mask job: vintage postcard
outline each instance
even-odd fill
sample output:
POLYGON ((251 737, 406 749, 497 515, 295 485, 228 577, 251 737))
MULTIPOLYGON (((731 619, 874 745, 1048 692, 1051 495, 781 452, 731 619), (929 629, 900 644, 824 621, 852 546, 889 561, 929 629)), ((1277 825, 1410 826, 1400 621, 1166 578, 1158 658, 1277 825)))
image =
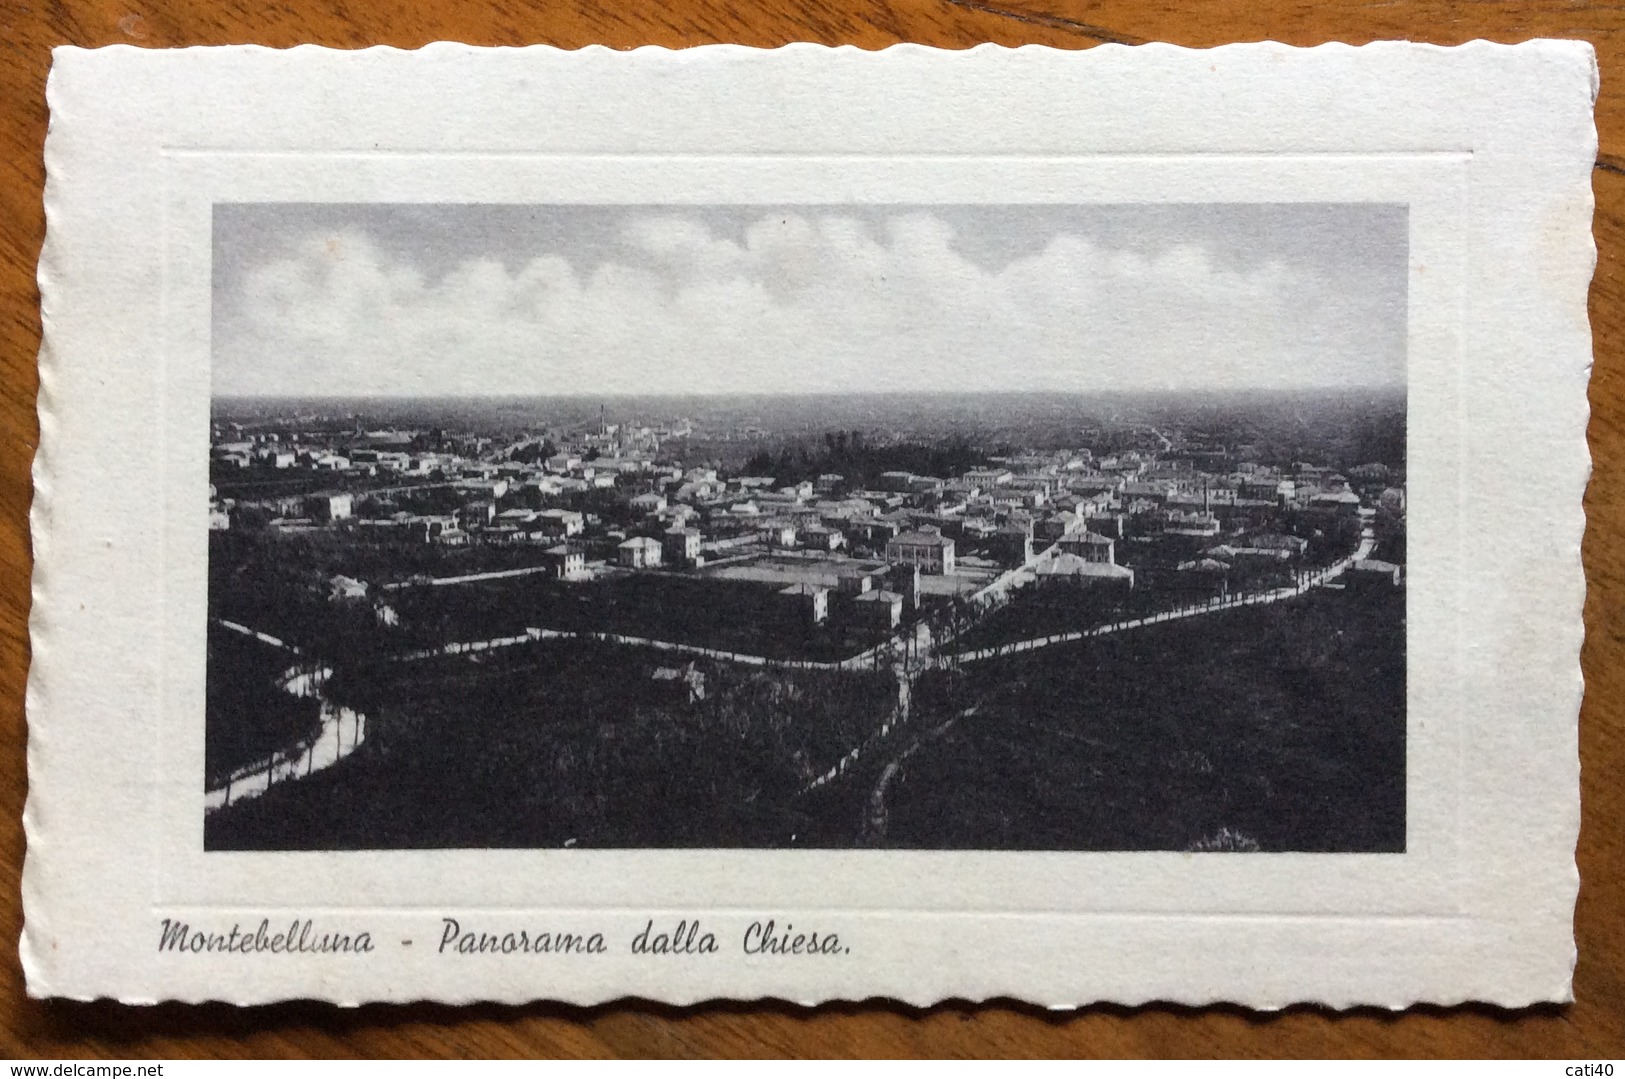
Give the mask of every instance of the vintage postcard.
POLYGON ((33 994, 124 1000, 472 1000, 941 999, 1359 1005, 1567 1000, 1573 961, 1581 572, 1596 68, 1584 43, 1045 50, 503 50, 59 50, 51 77, 37 493, 24 964, 33 994))

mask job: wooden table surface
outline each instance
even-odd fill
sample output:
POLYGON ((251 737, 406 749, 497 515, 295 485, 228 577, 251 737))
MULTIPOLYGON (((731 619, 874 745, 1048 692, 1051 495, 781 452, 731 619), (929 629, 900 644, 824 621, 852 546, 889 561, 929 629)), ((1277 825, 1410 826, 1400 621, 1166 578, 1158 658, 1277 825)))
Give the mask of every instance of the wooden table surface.
POLYGON ((732 4, 669 0, 637 12, 595 2, 455 4, 447 0, 297 0, 273 5, 231 0, 0 0, 0 485, 0 940, 0 1055, 22 1057, 110 1056, 777 1055, 1476 1056, 1625 1057, 1625 751, 1621 727, 1625 680, 1625 548, 1621 540, 1625 405, 1625 302, 1619 275, 1625 255, 1625 8, 1621 4, 1526 0, 1489 4, 1455 0, 1323 0, 1314 4, 1215 0, 1183 5, 1154 0, 782 0, 732 4), (1578 854, 1583 883, 1575 922, 1579 953, 1574 1005, 1509 1012, 1483 1007, 1336 1014, 1307 1006, 1268 1016, 1237 1008, 1105 1007, 1055 1015, 1009 1002, 946 1005, 922 1011, 881 1003, 805 1008, 731 1003, 683 1010, 637 1003, 595 1008, 379 1006, 347 1011, 311 1003, 238 1010, 220 1006, 136 1008, 29 1001, 24 996, 15 947, 20 931, 21 812, 26 787, 23 688, 28 662, 30 468, 36 439, 36 354, 40 332, 35 267, 43 236, 44 87, 51 46, 125 43, 154 47, 233 43, 416 46, 443 38, 487 45, 534 43, 685 46, 722 41, 767 47, 800 40, 874 48, 905 41, 957 48, 985 41, 1077 48, 1158 40, 1196 47, 1269 38, 1300 45, 1407 38, 1449 44, 1481 38, 1510 42, 1537 36, 1584 38, 1596 45, 1601 63, 1600 150, 1594 174, 1599 263, 1590 301, 1596 346, 1590 438, 1596 468, 1586 503, 1590 521, 1584 551, 1589 584, 1581 745, 1584 821, 1578 854))

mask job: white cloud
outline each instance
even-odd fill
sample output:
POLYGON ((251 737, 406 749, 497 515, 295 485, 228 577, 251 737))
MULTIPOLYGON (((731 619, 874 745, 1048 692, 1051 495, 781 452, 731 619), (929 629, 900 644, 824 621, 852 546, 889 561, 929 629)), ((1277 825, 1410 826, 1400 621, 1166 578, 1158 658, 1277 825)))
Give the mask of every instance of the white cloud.
POLYGON ((1079 236, 1058 234, 1041 251, 993 271, 958 254, 950 227, 931 213, 901 213, 874 229, 852 217, 763 213, 735 241, 679 214, 641 216, 626 223, 610 255, 587 264, 550 252, 512 271, 496 260, 470 259, 433 281, 357 229, 309 236, 286 255, 249 268, 236 294, 223 296, 216 338, 216 390, 223 393, 355 394, 772 392, 882 390, 1092 390, 1230 385, 1343 385, 1374 381, 1358 307, 1345 304, 1312 274, 1276 262, 1245 272, 1215 264, 1202 246, 1179 247, 1154 256, 1102 248, 1079 236))

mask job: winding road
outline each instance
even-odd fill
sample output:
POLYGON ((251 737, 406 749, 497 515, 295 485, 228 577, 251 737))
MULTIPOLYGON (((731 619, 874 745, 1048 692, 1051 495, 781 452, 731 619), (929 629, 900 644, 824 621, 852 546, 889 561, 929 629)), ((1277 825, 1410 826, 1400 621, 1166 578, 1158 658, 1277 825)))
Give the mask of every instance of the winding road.
MULTIPOLYGON (((929 620, 910 625, 879 645, 837 662, 784 660, 681 643, 612 633, 528 628, 524 634, 416 650, 394 656, 398 663, 474 653, 552 639, 587 639, 761 667, 829 671, 871 669, 886 661, 899 686, 893 711, 872 734, 803 788, 803 795, 839 778, 910 725, 913 685, 924 672, 948 665, 955 666, 1237 608, 1281 602, 1330 583, 1372 552, 1375 542, 1370 524, 1364 526, 1356 552, 1305 577, 1295 585, 1079 630, 954 653, 942 650, 954 637, 937 637, 929 620)), ((321 729, 317 735, 237 770, 223 786, 206 792, 207 812, 265 793, 275 782, 296 778, 332 765, 355 750, 365 739, 366 717, 328 701, 321 689, 330 670, 307 662, 285 674, 281 688, 296 696, 317 698, 321 706, 321 729)), ((928 738, 938 735, 973 707, 914 739, 883 768, 867 805, 862 835, 876 840, 885 833, 884 793, 908 756, 928 738)), ((1036 580, 1036 568, 1058 549, 1051 546, 1027 564, 1006 573, 972 597, 980 601, 971 623, 956 628, 960 633, 998 607, 1018 589, 1036 580)), ((298 647, 239 623, 216 619, 218 625, 300 656, 298 647)))
POLYGON ((1225 599, 1215 599, 1202 605, 1125 620, 1083 630, 1071 631, 958 653, 951 658, 958 663, 973 662, 1119 632, 1139 627, 1206 615, 1236 608, 1266 605, 1297 597, 1314 588, 1324 586, 1342 575, 1356 562, 1368 558, 1376 543, 1368 527, 1362 533, 1361 542, 1354 553, 1331 565, 1308 575, 1296 584, 1259 593, 1249 593, 1225 599))
MULTIPOLYGON (((1298 597, 1313 589, 1327 585, 1343 575, 1355 563, 1369 557, 1376 545, 1371 525, 1363 525, 1359 544, 1353 554, 1310 574, 1292 586, 1212 602, 1199 606, 1126 620, 1084 630, 1067 632, 943 656, 930 654, 929 639, 922 649, 926 662, 911 672, 900 662, 894 667, 900 683, 943 663, 960 664, 1030 651, 1050 646, 1243 607, 1267 605, 1298 597)), ((883 840, 887 825, 886 797, 891 784, 908 758, 928 740, 938 737, 960 719, 976 713, 974 705, 912 739, 884 765, 865 803, 858 838, 858 846, 876 846, 883 840)), ((907 711, 894 715, 880 730, 841 759, 837 765, 805 787, 803 793, 825 785, 856 766, 869 753, 886 745, 892 732, 908 722, 907 711)))

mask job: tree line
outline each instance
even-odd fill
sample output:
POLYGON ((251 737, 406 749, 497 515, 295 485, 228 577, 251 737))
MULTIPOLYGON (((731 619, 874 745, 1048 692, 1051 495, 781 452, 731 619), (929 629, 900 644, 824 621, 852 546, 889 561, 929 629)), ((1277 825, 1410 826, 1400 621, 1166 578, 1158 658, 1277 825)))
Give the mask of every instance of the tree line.
POLYGON ((873 487, 884 472, 900 471, 947 478, 990 463, 987 453, 961 435, 933 443, 912 442, 872 443, 861 430, 824 432, 821 444, 786 445, 775 452, 763 449, 746 460, 745 471, 751 475, 773 475, 779 484, 789 485, 827 474, 840 474, 849 489, 873 487))

